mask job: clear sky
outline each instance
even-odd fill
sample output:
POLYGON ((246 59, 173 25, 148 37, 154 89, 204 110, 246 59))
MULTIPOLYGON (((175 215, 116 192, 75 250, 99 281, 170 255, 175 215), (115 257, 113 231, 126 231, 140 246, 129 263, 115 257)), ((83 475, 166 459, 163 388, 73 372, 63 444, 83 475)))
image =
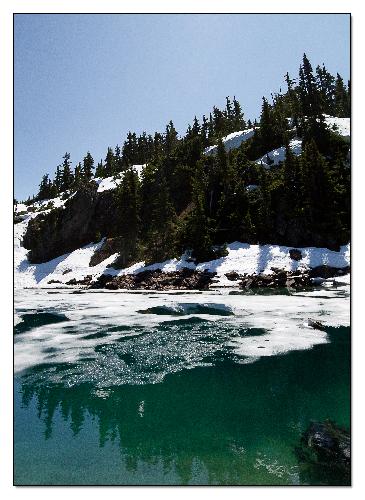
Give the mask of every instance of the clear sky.
POLYGON ((70 152, 74 167, 89 149, 96 162, 105 157, 107 147, 122 144, 128 131, 151 133, 164 130, 166 123, 172 119, 178 131, 183 134, 196 113, 199 118, 210 111, 213 106, 224 107, 226 96, 236 96, 242 105, 246 118, 259 117, 262 97, 285 87, 283 77, 287 71, 295 77, 304 51, 314 67, 324 62, 330 73, 339 72, 347 82, 350 75, 350 35, 348 15, 317 14, 263 15, 258 14, 208 15, 125 15, 42 15, 15 15, 15 196, 20 200, 37 193, 41 176, 45 173, 53 174, 65 151, 70 152))

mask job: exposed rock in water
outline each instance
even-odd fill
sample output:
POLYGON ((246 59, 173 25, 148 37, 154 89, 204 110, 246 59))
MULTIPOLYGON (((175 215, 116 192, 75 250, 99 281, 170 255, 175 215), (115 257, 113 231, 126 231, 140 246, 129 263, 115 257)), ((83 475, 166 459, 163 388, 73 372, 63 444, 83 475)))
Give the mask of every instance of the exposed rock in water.
POLYGON ((240 283, 240 288, 244 289, 259 288, 283 288, 296 289, 313 286, 308 273, 299 271, 285 271, 272 268, 272 274, 262 274, 246 276, 243 277, 240 283))
POLYGON ((301 473, 310 484, 345 485, 349 485, 351 481, 351 442, 349 432, 345 429, 336 425, 333 421, 328 420, 324 422, 313 422, 304 433, 301 439, 300 446, 295 450, 299 461, 301 473))
POLYGON ((135 274, 129 274, 117 276, 101 275, 96 282, 91 284, 90 288, 104 288, 112 290, 123 289, 138 289, 161 290, 204 290, 208 289, 216 273, 206 271, 200 272, 185 268, 180 271, 165 273, 160 270, 148 270, 135 274))
POLYGON ((241 280, 239 285, 241 289, 264 288, 279 288, 298 289, 315 286, 315 283, 312 278, 321 278, 325 279, 331 277, 344 275, 350 271, 350 267, 340 268, 336 268, 324 265, 307 270, 288 271, 275 268, 271 268, 272 274, 259 274, 239 276, 241 280))
POLYGON ((309 326, 315 329, 325 331, 326 329, 325 325, 319 321, 318 320, 314 320, 310 318, 308 320, 308 326, 309 326))
POLYGON ((289 252, 290 257, 292 260, 299 261, 302 259, 302 254, 300 250, 298 249, 290 249, 289 252))

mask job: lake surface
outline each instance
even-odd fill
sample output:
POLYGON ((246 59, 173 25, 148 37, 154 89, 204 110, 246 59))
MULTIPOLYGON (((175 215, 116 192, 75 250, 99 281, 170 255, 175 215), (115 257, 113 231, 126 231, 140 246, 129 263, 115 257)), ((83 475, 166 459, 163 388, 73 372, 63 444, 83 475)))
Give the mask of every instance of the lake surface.
POLYGON ((15 484, 201 484, 264 485, 339 484, 339 478, 314 475, 298 464, 295 449, 299 444, 301 434, 312 420, 330 419, 348 428, 350 424, 350 357, 349 290, 349 286, 292 294, 231 294, 227 292, 169 293, 74 292, 70 290, 15 290, 15 484), (308 318, 320 320, 327 326, 324 332, 307 326, 308 318))

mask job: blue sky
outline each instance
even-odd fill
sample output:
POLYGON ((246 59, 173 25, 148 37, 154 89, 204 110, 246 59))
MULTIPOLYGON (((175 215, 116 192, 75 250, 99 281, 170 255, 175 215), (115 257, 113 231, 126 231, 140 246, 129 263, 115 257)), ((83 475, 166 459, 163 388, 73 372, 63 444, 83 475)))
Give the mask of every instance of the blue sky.
POLYGON ((331 73, 339 72, 347 81, 350 75, 350 61, 349 16, 324 14, 260 15, 249 14, 218 15, 43 15, 15 15, 15 196, 20 200, 37 193, 42 173, 50 173, 52 177, 65 152, 70 152, 74 167, 89 149, 96 161, 105 158, 107 147, 122 144, 128 131, 145 132, 163 131, 167 122, 172 119, 178 131, 182 134, 195 115, 208 114, 214 104, 223 108, 226 95, 236 96, 241 103, 247 119, 257 117, 260 111, 261 98, 284 87, 283 77, 287 70, 295 77, 304 51, 314 67, 323 62, 331 73))

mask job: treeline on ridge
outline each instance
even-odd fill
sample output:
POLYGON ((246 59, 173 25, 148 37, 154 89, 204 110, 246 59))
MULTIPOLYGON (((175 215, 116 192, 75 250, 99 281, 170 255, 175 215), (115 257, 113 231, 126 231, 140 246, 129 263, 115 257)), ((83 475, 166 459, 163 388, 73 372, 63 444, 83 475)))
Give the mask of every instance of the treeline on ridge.
POLYGON ((36 200, 51 199, 65 192, 67 196, 95 178, 120 176, 120 183, 114 194, 118 206, 119 234, 127 243, 128 262, 142 257, 151 261, 162 260, 179 254, 186 249, 193 249, 193 255, 200 261, 211 259, 218 255, 213 246, 236 240, 253 243, 273 243, 291 245, 313 245, 334 248, 349 241, 350 221, 350 171, 348 157, 349 144, 344 139, 326 126, 323 114, 340 117, 350 117, 350 83, 345 85, 340 75, 332 76, 322 64, 314 70, 304 53, 297 80, 285 75, 287 90, 271 96, 271 100, 263 99, 260 120, 246 121, 238 99, 227 97, 225 110, 214 107, 208 118, 204 116, 200 122, 196 117, 183 136, 179 137, 172 121, 167 124, 165 132, 152 135, 129 133, 122 147, 108 148, 105 159, 96 165, 89 151, 73 170, 69 152, 64 155, 62 164, 58 166, 53 180, 47 175, 43 176, 36 200), (222 139, 227 134, 249 128, 254 129, 253 136, 234 150, 226 152, 222 139), (255 161, 270 151, 284 145, 286 149, 286 160, 279 165, 269 168, 255 161), (292 152, 288 144, 295 137, 302 137, 302 154, 297 158, 292 152), (218 145, 214 155, 205 155, 203 150, 212 145, 218 145), (146 163, 141 179, 132 167, 146 163))

